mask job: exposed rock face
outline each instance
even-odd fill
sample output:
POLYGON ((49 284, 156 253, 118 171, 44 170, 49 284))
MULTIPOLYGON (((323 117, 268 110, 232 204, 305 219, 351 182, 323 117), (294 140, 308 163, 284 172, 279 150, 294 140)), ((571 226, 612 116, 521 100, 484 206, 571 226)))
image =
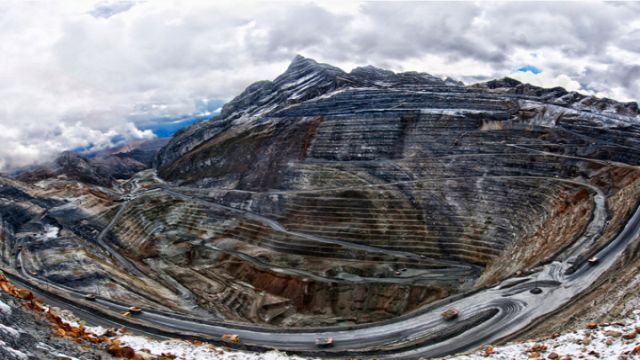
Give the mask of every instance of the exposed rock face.
MULTIPOLYGON (((209 156, 215 145, 225 141, 227 146, 233 141, 247 136, 238 133, 253 131, 251 141, 235 142, 238 147, 266 142, 282 144, 283 140, 303 142, 292 147, 303 154, 287 152, 288 158, 332 159, 339 160, 346 157, 356 160, 400 159, 410 156, 467 153, 474 144, 463 145, 459 136, 473 130, 485 130, 491 127, 511 128, 538 125, 546 125, 536 131, 552 132, 551 125, 558 125, 570 129, 584 126, 590 121, 597 125, 606 124, 620 130, 637 131, 638 108, 636 103, 621 104, 609 99, 601 99, 568 92, 562 88, 544 89, 507 78, 467 87, 450 80, 444 81, 429 75, 411 72, 398 74, 369 66, 354 69, 351 73, 298 56, 294 60, 285 73, 273 81, 262 81, 249 86, 242 94, 224 106, 220 115, 215 121, 199 123, 178 133, 158 155, 158 167, 160 175, 170 180, 192 183, 210 180, 218 181, 221 167, 232 162, 239 163, 250 158, 251 154, 236 161, 219 161, 209 156), (328 135, 338 136, 350 130, 349 137, 331 138, 325 146, 336 146, 343 148, 331 154, 318 154, 320 138, 316 140, 316 131, 329 131, 328 135), (438 136, 437 141, 419 146, 411 142, 411 136, 429 136, 429 141, 435 138, 431 130, 447 132, 438 136), (267 133, 283 137, 279 140, 265 140, 267 133), (360 124, 345 120, 357 117, 360 124), (385 131, 391 132, 384 137, 376 136, 385 131), (313 145, 313 149, 300 148, 313 145), (370 125, 375 128, 361 128, 370 125)), ((503 140, 505 133, 489 134, 492 140, 503 140)), ((624 145, 636 145, 638 141, 631 136, 624 145)), ((225 154, 232 152, 225 147, 225 154)))
POLYGON ((224 195, 228 200, 248 203, 252 211, 282 217, 290 228, 385 246, 398 246, 398 236, 422 245, 424 253, 485 265, 520 238, 534 235, 557 206, 581 213, 573 218, 574 233, 579 232, 590 216, 589 190, 570 182, 556 181, 557 175, 564 178, 591 177, 590 172, 603 165, 570 158, 576 156, 637 162, 640 148, 636 137, 621 134, 638 134, 638 109, 630 104, 621 104, 568 93, 562 89, 541 89, 509 79, 466 87, 422 74, 410 73, 398 74, 370 67, 355 69, 349 74, 298 56, 286 72, 273 82, 256 83, 227 105, 218 120, 186 130, 174 138, 159 156, 159 174, 169 180, 196 186, 262 192, 278 189, 276 205, 264 196, 230 191, 224 195), (599 142, 598 133, 608 133, 612 140, 599 142), (568 157, 549 156, 545 152, 559 153, 568 157), (606 114, 601 113, 602 104, 609 104, 606 114))
POLYGON ((552 104, 595 113, 602 112, 631 117, 637 117, 639 112, 638 105, 636 102, 621 103, 611 99, 588 96, 574 92, 568 92, 564 88, 558 87, 547 89, 523 83, 510 78, 504 78, 499 80, 494 80, 483 83, 470 86, 470 89, 485 91, 497 94, 510 94, 533 97, 539 100, 545 101, 552 104))
MULTIPOLYGON (((286 72, 273 81, 256 82, 226 106, 216 121, 202 122, 177 134, 158 155, 158 174, 165 179, 189 187, 188 195, 245 211, 216 220, 210 215, 196 215, 205 210, 171 211, 184 219, 172 225, 176 233, 191 233, 183 222, 208 218, 206 242, 229 250, 260 255, 270 265, 295 260, 296 267, 328 275, 333 263, 339 276, 394 277, 399 268, 424 271, 465 269, 463 287, 484 286, 553 258, 584 234, 593 235, 587 227, 597 209, 598 197, 614 197, 621 189, 611 184, 630 182, 639 176, 636 168, 617 168, 617 163, 640 164, 640 120, 637 104, 584 96, 561 88, 545 89, 505 79, 465 87, 462 83, 417 73, 396 73, 372 67, 357 68, 349 73, 297 56, 286 72), (367 252, 356 254, 330 241, 340 241, 390 251, 408 251, 423 256, 424 261, 399 262, 391 258, 377 260, 392 267, 386 273, 379 268, 362 269, 367 252), (257 222, 246 213, 273 218, 294 236, 257 222), (295 234, 314 235, 316 242, 295 234), (342 268, 341 261, 360 264, 342 268), (443 259, 447 265, 430 260, 443 259)), ((267 289, 255 271, 225 269, 254 286, 267 289)), ((448 295, 461 286, 450 280, 421 283, 433 286, 448 295)), ((621 207, 607 201, 613 219, 624 219, 633 205, 621 207)), ((291 299, 291 290, 269 290, 272 294, 291 299)), ((433 300, 424 294, 410 299, 410 304, 433 300)), ((155 244, 168 242, 160 232, 152 232, 155 244)), ((142 231, 162 216, 134 225, 142 231)), ((203 252, 191 250, 196 258, 203 252)), ((413 307, 408 303, 401 312, 413 307)), ((377 292, 369 289, 368 297, 377 292)))
POLYGON ((263 81, 252 84, 241 94, 232 101, 224 106, 219 116, 222 121, 210 122, 201 122, 191 127, 179 132, 161 152, 158 157, 158 165, 160 169, 167 169, 170 164, 189 151, 227 129, 234 120, 245 121, 251 118, 255 119, 293 104, 301 103, 339 89, 372 87, 396 89, 428 87, 432 86, 445 87, 448 83, 427 74, 411 72, 399 74, 394 74, 390 71, 369 67, 357 68, 348 74, 338 68, 324 64, 319 64, 313 60, 298 55, 290 65, 286 72, 273 81, 263 81))

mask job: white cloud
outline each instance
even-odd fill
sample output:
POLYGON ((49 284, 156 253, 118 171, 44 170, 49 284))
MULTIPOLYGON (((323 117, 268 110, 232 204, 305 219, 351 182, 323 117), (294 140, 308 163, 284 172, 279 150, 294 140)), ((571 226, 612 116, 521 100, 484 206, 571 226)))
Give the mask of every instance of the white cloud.
POLYGON ((0 3, 0 127, 3 146, 0 150, 0 169, 45 160, 61 150, 93 144, 106 144, 115 134, 132 138, 149 136, 138 131, 132 121, 139 125, 153 116, 194 112, 198 99, 229 99, 255 80, 271 79, 283 71, 297 52, 347 69, 367 63, 396 70, 417 70, 470 82, 511 75, 544 86, 560 85, 572 89, 629 100, 640 99, 640 48, 637 43, 639 5, 629 3, 504 3, 490 2, 430 3, 330 1, 312 2, 245 2, 155 1, 36 2, 10 1, 0 3), (544 71, 539 75, 511 74, 514 68, 529 64, 544 71))

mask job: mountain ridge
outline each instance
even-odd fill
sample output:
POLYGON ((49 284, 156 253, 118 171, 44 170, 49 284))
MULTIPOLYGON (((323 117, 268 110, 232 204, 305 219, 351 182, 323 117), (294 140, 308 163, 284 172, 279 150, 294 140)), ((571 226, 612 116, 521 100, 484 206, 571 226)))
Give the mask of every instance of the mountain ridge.
POLYGON ((465 86, 461 82, 449 79, 444 80, 425 73, 411 72, 396 73, 372 66, 357 67, 348 73, 331 65, 320 63, 297 54, 285 72, 272 81, 259 81, 252 84, 232 100, 224 105, 220 114, 214 121, 203 121, 180 131, 158 152, 157 165, 160 175, 167 175, 169 170, 178 159, 217 136, 245 122, 257 124, 271 114, 282 112, 299 104, 334 95, 341 91, 357 90, 404 91, 407 95, 426 92, 447 97, 448 93, 471 94, 477 96, 492 96, 502 101, 519 101, 523 104, 511 106, 514 108, 530 106, 539 109, 533 111, 538 113, 565 112, 569 115, 584 112, 594 113, 601 117, 602 122, 617 125, 640 123, 640 113, 636 102, 621 103, 607 98, 599 98, 568 91, 560 87, 546 89, 507 78, 493 80, 465 86), (543 107, 553 108, 554 110, 539 110, 543 107), (526 101, 534 101, 536 104, 525 104, 526 101))
POLYGON ((424 73, 408 72, 396 74, 390 71, 377 68, 372 66, 356 68, 349 73, 331 65, 319 63, 312 59, 297 55, 288 67, 285 72, 272 81, 265 80, 256 82, 250 85, 241 93, 223 106, 215 124, 208 122, 200 122, 175 134, 171 141, 158 155, 158 166, 163 167, 180 155, 192 149, 194 145, 183 139, 190 136, 202 142, 225 130, 229 123, 240 118, 257 117, 282 108, 291 105, 315 98, 333 91, 350 87, 362 87, 373 86, 383 88, 393 88, 407 86, 461 86, 458 82, 452 81, 446 82, 440 79, 424 73))

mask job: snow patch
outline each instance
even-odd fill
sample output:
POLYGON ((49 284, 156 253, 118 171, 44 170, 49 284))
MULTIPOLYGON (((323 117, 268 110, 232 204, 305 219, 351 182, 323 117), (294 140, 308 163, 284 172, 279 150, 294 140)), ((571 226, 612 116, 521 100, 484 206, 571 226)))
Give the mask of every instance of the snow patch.
MULTIPOLYGON (((285 90, 293 88, 298 86, 318 76, 319 74, 315 72, 311 72, 305 76, 299 78, 294 80, 294 81, 286 83, 281 85, 280 90, 285 90)), ((308 88, 310 86, 308 86, 304 88, 308 88)))
POLYGON ((60 228, 50 225, 45 225, 45 231, 43 237, 43 238, 47 240, 51 239, 58 238, 60 230, 60 228))
POLYGON ((11 315, 12 313, 11 307, 5 303, 1 301, 0 302, 0 313, 2 313, 4 315, 11 315))
POLYGON ((7 326, 3 324, 0 324, 0 331, 16 339, 19 337, 19 331, 13 328, 7 326))
POLYGON ((468 114, 495 114, 504 113, 504 111, 479 110, 473 109, 462 109, 440 108, 419 108, 421 114, 439 114, 455 116, 464 116, 468 114))
POLYGON ((12 354, 14 359, 20 359, 20 360, 24 359, 24 360, 28 359, 28 356, 24 353, 15 349, 11 348, 6 342, 0 340, 0 347, 4 350, 11 354, 12 354))
MULTIPOLYGON (((62 310, 58 308, 52 308, 51 311, 57 315, 61 320, 63 322, 73 327, 78 327, 81 325, 86 325, 82 321, 75 316, 71 311, 66 310, 62 310)), ((97 336, 101 336, 107 333, 108 329, 106 329, 101 326, 85 326, 85 331, 93 334, 97 336)))
POLYGON ((222 348, 207 344, 196 344, 179 340, 156 341, 140 336, 124 335, 117 338, 123 346, 128 346, 132 348, 137 352, 144 352, 152 355, 171 354, 175 356, 179 359, 190 360, 225 360, 229 359, 242 360, 301 360, 305 358, 289 356, 284 353, 276 351, 272 351, 264 353, 250 353, 239 351, 228 351, 222 348))
POLYGON ((571 358, 630 359, 640 358, 640 354, 631 355, 634 348, 640 345, 640 334, 637 334, 637 329, 640 325, 640 310, 636 310, 631 317, 622 322, 609 324, 599 324, 593 329, 584 329, 567 333, 551 338, 520 343, 512 343, 501 346, 493 347, 490 354, 484 349, 470 354, 446 357, 446 359, 466 360, 485 359, 521 359, 531 358, 530 354, 537 353, 541 359, 554 358, 553 353, 557 354, 559 359, 563 359, 568 354, 571 358))

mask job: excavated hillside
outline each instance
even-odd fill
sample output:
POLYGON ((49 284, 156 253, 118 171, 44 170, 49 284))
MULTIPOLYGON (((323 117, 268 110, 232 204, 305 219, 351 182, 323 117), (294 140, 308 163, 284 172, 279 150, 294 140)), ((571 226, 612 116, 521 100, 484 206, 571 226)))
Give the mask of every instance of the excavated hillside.
MULTIPOLYGON (((215 231, 207 234, 207 244, 257 257, 263 262, 308 270, 333 278, 369 282, 364 289, 351 284, 327 299, 319 287, 321 280, 303 284, 274 278, 255 265, 240 259, 225 271, 269 293, 292 300, 298 309, 305 307, 294 299, 306 287, 315 285, 313 301, 322 297, 322 304, 331 304, 333 313, 355 313, 360 317, 378 310, 395 315, 439 297, 491 284, 545 262, 561 257, 587 257, 615 233, 637 205, 640 152, 638 106, 570 93, 561 88, 542 89, 507 78, 470 86, 417 73, 394 73, 372 67, 358 68, 349 73, 298 56, 284 74, 272 82, 257 82, 223 108, 220 118, 183 130, 159 153, 158 172, 162 178, 182 186, 187 195, 244 211, 227 214, 235 220, 220 219, 215 231), (277 221, 286 231, 246 215, 255 214, 277 221), (414 253, 420 257, 393 257, 394 252, 414 253), (608 221, 598 226, 592 218, 608 221)), ((171 210, 186 220, 203 213, 171 210)), ((314 301, 308 309, 318 309, 314 301)))
MULTIPOLYGON (((348 72, 298 56, 280 77, 251 85, 223 108, 220 116, 179 131, 156 155, 156 168, 139 172, 129 179, 85 182, 80 176, 59 176, 61 167, 43 167, 54 175, 21 178, 29 183, 0 178, 2 268, 30 284, 51 287, 58 293, 98 296, 99 305, 129 304, 200 319, 256 326, 351 326, 396 318, 445 298, 469 294, 534 271, 545 263, 566 262, 568 275, 617 236, 640 203, 640 114, 636 103, 623 103, 568 92, 561 88, 542 89, 507 78, 469 86, 421 73, 397 73, 368 66, 348 72)), ((84 174, 93 167, 72 167, 73 172, 84 174)))

